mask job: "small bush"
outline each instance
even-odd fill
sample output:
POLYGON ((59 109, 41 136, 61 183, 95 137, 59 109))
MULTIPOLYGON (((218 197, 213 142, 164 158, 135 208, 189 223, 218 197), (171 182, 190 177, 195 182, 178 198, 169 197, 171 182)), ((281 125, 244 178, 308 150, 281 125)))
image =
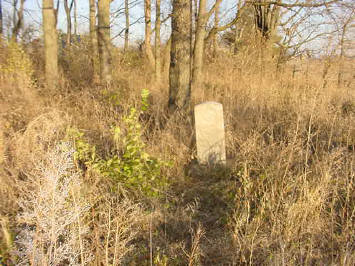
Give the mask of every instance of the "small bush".
MULTIPOLYGON (((75 140, 76 152, 75 158, 83 162, 88 167, 96 171, 103 176, 109 178, 116 183, 124 186, 132 191, 137 190, 149 197, 158 197, 163 189, 167 188, 167 179, 161 176, 161 172, 162 168, 170 164, 148 154, 145 150, 145 145, 142 139, 142 126, 139 121, 139 113, 135 108, 131 108, 129 114, 122 119, 127 130, 123 133, 118 126, 112 128, 113 138, 115 145, 111 152, 111 156, 107 156, 106 158, 100 157, 96 151, 97 149, 94 145, 90 145, 84 138, 84 134, 73 128, 69 130, 68 134, 75 140)), ((148 107, 147 100, 149 93, 147 90, 143 90, 142 95, 141 112, 145 111, 148 107)))

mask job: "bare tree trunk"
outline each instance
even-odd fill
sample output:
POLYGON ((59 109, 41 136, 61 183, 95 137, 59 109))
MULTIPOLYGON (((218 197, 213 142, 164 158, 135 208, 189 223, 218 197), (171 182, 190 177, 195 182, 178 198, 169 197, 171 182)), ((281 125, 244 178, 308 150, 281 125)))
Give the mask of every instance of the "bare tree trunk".
POLYGON ((76 0, 72 0, 74 4, 74 31, 75 41, 77 41, 77 27, 78 29, 77 20, 77 4, 76 0))
POLYGON ((196 24, 198 17, 198 12, 199 0, 194 0, 194 7, 193 5, 194 12, 193 17, 195 25, 196 24))
POLYGON ((12 21, 13 27, 14 29, 17 23, 17 8, 18 0, 13 0, 13 8, 12 21))
POLYGON ((193 88, 200 85, 201 84, 202 74, 203 61, 204 49, 204 40, 206 32, 205 33, 205 28, 207 20, 206 7, 206 0, 200 0, 199 7, 196 30, 195 38, 195 42, 193 55, 193 59, 192 82, 192 86, 193 88))
POLYGON ((170 111, 180 110, 189 108, 191 91, 190 76, 191 71, 190 64, 190 54, 191 46, 190 42, 191 34, 190 36, 191 26, 191 0, 174 0, 173 3, 172 26, 171 47, 171 54, 169 74, 169 101, 168 106, 170 111))
POLYGON ((45 73, 46 83, 49 89, 53 89, 57 86, 58 82, 58 47, 56 25, 56 12, 53 5, 53 0, 43 0, 42 8, 43 16, 43 27, 44 37, 45 59, 45 73))
MULTIPOLYGON (((240 40, 241 40, 243 33, 244 29, 244 25, 240 28, 239 29, 237 25, 235 27, 235 35, 233 51, 234 54, 237 54, 238 50, 238 45, 240 40)), ((242 2, 242 0, 237 0, 237 4, 236 19, 239 15, 240 17, 240 13, 242 2)))
POLYGON ((144 0, 144 4, 145 20, 145 40, 144 45, 145 49, 145 53, 151 66, 153 66, 155 65, 154 60, 154 56, 152 50, 150 41, 151 39, 151 1, 149 0, 144 0))
POLYGON ((337 83, 338 89, 341 86, 342 82, 343 63, 344 51, 344 45, 345 33, 346 31, 345 26, 342 31, 342 33, 340 43, 340 50, 339 63, 337 79, 337 83))
MULTIPOLYGON (((259 5, 255 4, 256 3, 260 3, 261 1, 260 0, 254 3, 254 8, 254 10, 255 24, 257 29, 261 34, 261 38, 263 38, 265 43, 265 41, 270 39, 273 34, 274 34, 277 27, 277 25, 279 21, 279 15, 280 8, 277 4, 272 6, 271 4, 263 5, 259 5)), ((275 3, 280 3, 283 1, 279 0, 276 0, 275 3)))
POLYGON ((20 7, 18 11, 17 12, 17 17, 16 15, 16 11, 17 1, 18 0, 14 1, 14 19, 13 17, 14 22, 14 26, 12 34, 12 37, 13 41, 17 41, 17 39, 19 32, 23 25, 23 18, 24 4, 25 0, 21 0, 20 5, 20 7))
POLYGON ((346 33, 347 31, 348 26, 350 25, 352 21, 354 21, 353 19, 355 11, 355 8, 353 8, 353 9, 350 16, 349 17, 344 23, 344 24, 342 27, 342 29, 340 41, 339 46, 340 44, 340 51, 339 62, 337 79, 337 83, 338 87, 340 87, 342 83, 343 75, 343 61, 345 50, 344 46, 346 33))
POLYGON ((244 30, 244 27, 240 29, 239 30, 236 26, 235 33, 234 47, 233 50, 234 54, 237 54, 238 51, 238 47, 239 43, 242 38, 244 30))
POLYGON ((68 0, 64 0, 64 7, 66 15, 67 23, 67 32, 66 41, 66 45, 68 48, 71 44, 71 27, 72 29, 71 20, 71 9, 68 4, 68 0))
POLYGON ((169 72, 170 63, 170 59, 171 43, 171 35, 165 45, 164 52, 163 50, 164 58, 163 56, 164 60, 163 62, 164 64, 163 68, 164 70, 164 74, 169 72))
MULTIPOLYGON (((214 27, 218 28, 219 26, 219 11, 220 3, 222 2, 216 2, 215 14, 213 15, 215 15, 214 20, 214 27)), ((217 35, 216 33, 213 37, 213 43, 212 41, 213 51, 213 55, 216 56, 217 52, 218 44, 217 35)))
POLYGON ((190 7, 189 17, 190 25, 190 88, 192 85, 192 78, 193 60, 193 54, 195 37, 196 25, 195 19, 193 11, 194 7, 193 4, 193 0, 191 0, 190 7))
POLYGON ((0 38, 3 33, 3 22, 2 7, 2 0, 0 0, 0 38))
POLYGON ((129 46, 129 29, 130 25, 129 18, 129 1, 127 0, 125 0, 125 21, 126 23, 125 34, 124 51, 128 51, 127 50, 129 46))
POLYGON ((156 0, 156 13, 155 32, 155 70, 156 82, 159 83, 161 82, 161 42, 160 35, 161 19, 161 15, 160 8, 161 0, 156 0))
POLYGON ((322 75, 323 83, 322 87, 323 89, 327 87, 328 81, 327 76, 332 63, 330 58, 326 58, 324 63, 322 75))
POLYGON ((91 58, 91 62, 93 70, 93 82, 98 83, 99 78, 98 74, 99 72, 98 51, 97 33, 96 20, 96 5, 95 0, 89 0, 90 14, 89 13, 90 33, 90 40, 91 58))
POLYGON ((239 27, 236 25, 235 24, 234 35, 234 41, 232 49, 234 55, 236 55, 238 51, 238 46, 240 39, 239 33, 240 31, 239 27))
MULTIPOLYGON (((191 0, 192 4, 191 2, 191 51, 193 54, 194 49, 196 33, 197 22, 198 18, 198 12, 199 0, 191 0)), ((193 67, 193 60, 191 60, 191 70, 193 67)), ((191 73, 192 75, 192 70, 191 73)), ((193 58, 192 56, 191 58, 193 58)))
POLYGON ((99 0, 98 3, 98 43, 99 52, 100 70, 100 78, 102 83, 106 84, 110 83, 112 79, 111 71, 111 50, 110 27, 110 0, 99 0))
POLYGON ((57 0, 57 7, 55 8, 54 9, 55 25, 56 28, 57 25, 58 18, 58 14, 59 8, 60 0, 57 0))

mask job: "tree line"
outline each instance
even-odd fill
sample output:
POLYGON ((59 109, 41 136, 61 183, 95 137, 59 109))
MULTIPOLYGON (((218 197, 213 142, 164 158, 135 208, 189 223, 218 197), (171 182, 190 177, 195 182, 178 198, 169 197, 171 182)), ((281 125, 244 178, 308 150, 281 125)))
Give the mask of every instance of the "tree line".
MULTIPOLYGON (((171 35, 165 45, 170 49, 169 82, 169 94, 168 107, 171 112, 189 109, 191 90, 202 85, 202 78, 204 59, 207 47, 212 47, 213 53, 217 53, 217 47, 222 40, 233 48, 233 53, 238 53, 241 41, 245 43, 253 36, 258 43, 258 50, 261 59, 271 46, 276 51, 275 55, 278 69, 289 59, 295 56, 307 54, 306 44, 314 40, 333 35, 338 36, 338 41, 333 50, 339 51, 339 57, 344 57, 346 44, 349 33, 354 27, 355 4, 349 0, 314 0, 310 1, 296 0, 235 0, 232 6, 225 4, 224 11, 220 11, 224 0, 170 0, 165 4, 172 5, 172 12, 162 19, 161 0, 143 0, 145 33, 143 51, 148 63, 155 73, 155 81, 160 85, 162 78, 162 53, 161 24, 169 21, 171 25, 171 35), (236 11, 234 16, 230 16, 221 23, 221 18, 227 9, 236 11), (321 26, 330 25, 328 30, 319 31, 321 26), (152 7, 154 7, 154 28, 152 28, 152 7), (314 19, 318 16, 322 17, 327 16, 326 20, 314 19), (152 47, 152 36, 153 32, 155 37, 152 47), (313 17, 313 23, 309 22, 313 17)), ((111 0, 88 0, 89 8, 90 50, 92 67, 94 71, 93 80, 97 80, 104 85, 109 85, 112 81, 112 51, 114 47, 111 36, 111 15, 110 8, 111 0)), ((45 72, 47 87, 52 88, 58 85, 58 34, 57 27, 59 0, 42 0, 42 6, 44 48, 45 52, 45 72)), ((63 0, 67 23, 66 45, 70 46, 72 35, 72 22, 71 13, 74 8, 74 34, 77 35, 77 0, 63 0)), ((20 29, 23 25, 24 9, 25 0, 13 0, 14 13, 13 18, 12 39, 16 41, 20 29)), ((124 51, 128 50, 129 45, 130 17, 130 5, 140 3, 136 0, 124 0, 122 12, 125 18, 124 35, 124 51)), ((0 0, 0 25, 2 30, 2 6, 0 0)), ((341 67, 338 74, 338 83, 342 80, 341 67)))

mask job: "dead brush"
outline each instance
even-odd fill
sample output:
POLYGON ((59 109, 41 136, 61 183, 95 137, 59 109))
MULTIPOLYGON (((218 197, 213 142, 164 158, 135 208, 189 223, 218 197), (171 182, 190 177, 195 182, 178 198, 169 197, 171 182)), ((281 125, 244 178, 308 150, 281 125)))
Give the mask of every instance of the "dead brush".
POLYGON ((266 68, 267 72, 260 83, 260 73, 250 71, 246 63, 240 61, 241 69, 233 68, 227 57, 221 61, 217 61, 206 66, 205 87, 194 90, 194 101, 198 103, 209 99, 223 102, 226 124, 227 150, 230 161, 234 163, 236 178, 235 212, 230 222, 235 242, 233 262, 237 264, 259 264, 280 265, 309 264, 317 261, 323 263, 344 263, 350 266, 354 260, 351 254, 354 250, 350 239, 354 232, 349 220, 342 213, 348 213, 353 218, 352 193, 346 193, 354 184, 354 174, 351 166, 354 160, 353 148, 354 138, 354 115, 343 115, 342 107, 345 102, 354 101, 354 93, 346 87, 339 88, 329 81, 326 89, 321 89, 323 84, 321 68, 311 65, 313 72, 306 80, 303 72, 296 74, 297 79, 290 79, 292 73, 288 66, 275 79, 274 65, 269 63, 266 68), (341 233, 336 233, 336 227, 346 229, 341 233))
POLYGON ((83 200, 80 194, 80 175, 75 169, 73 158, 74 148, 68 143, 59 143, 46 153, 45 159, 39 160, 30 173, 27 173, 27 177, 25 181, 21 182, 22 187, 19 201, 20 211, 17 217, 17 222, 20 228, 15 241, 17 248, 14 252, 20 263, 24 263, 32 265, 58 265, 63 263, 67 263, 71 265, 84 265, 91 260, 91 254, 86 248, 87 244, 83 239, 88 229, 81 222, 89 207, 83 200))
POLYGON ((188 259, 188 265, 191 266, 196 265, 200 265, 200 258, 202 254, 203 256, 202 251, 200 246, 201 244, 201 238, 203 238, 205 234, 205 232, 201 225, 202 224, 199 224, 196 230, 191 229, 192 238, 191 241, 191 248, 190 252, 185 252, 187 251, 183 250, 188 259))
POLYGON ((5 45, 1 50, 0 55, 0 113, 1 125, 3 132, 7 135, 12 135, 14 131, 21 130, 32 118, 38 114, 42 106, 42 101, 38 94, 37 90, 33 83, 33 68, 31 60, 22 47, 16 43, 10 42, 5 45))
POLYGON ((98 265, 104 262, 107 265, 120 265, 130 262, 130 255, 134 251, 135 245, 134 239, 139 232, 139 227, 142 223, 142 220, 144 216, 139 205, 135 204, 128 199, 124 199, 118 196, 106 194, 99 197, 92 195, 89 199, 91 198, 96 207, 91 210, 91 215, 89 223, 91 233, 89 238, 91 244, 90 249, 94 255, 93 264, 98 265))
POLYGON ((48 151, 60 140, 64 137, 66 129, 69 124, 69 118, 66 113, 54 109, 46 113, 44 113, 35 118, 30 122, 28 124, 23 132, 18 132, 13 138, 10 144, 10 151, 14 159, 14 163, 18 169, 24 172, 31 170, 38 160, 44 159, 48 151))
MULTIPOLYGON (((163 173, 173 184, 166 192, 163 202, 155 203, 155 211, 152 216, 144 214, 145 207, 128 200, 124 191, 114 187, 110 181, 91 171, 86 171, 79 189, 65 195, 72 217, 68 232, 64 233, 68 249, 78 264, 93 256, 92 264, 144 264, 155 259, 176 265, 196 264, 217 265, 223 263, 233 265, 296 265, 329 264, 354 265, 354 229, 354 129, 355 117, 351 107, 355 99, 350 80, 346 82, 347 86, 338 87, 334 81, 335 68, 329 68, 326 78, 322 76, 324 62, 320 60, 295 60, 278 66, 269 58, 262 63, 254 46, 233 56, 223 52, 205 65, 203 85, 192 92, 193 105, 209 99, 223 103, 225 117, 229 171, 216 172, 214 181, 208 176, 195 176, 189 167, 194 155, 193 121, 178 115, 169 118, 166 111, 168 92, 167 72, 161 86, 155 86, 151 71, 142 66, 139 53, 122 61, 116 53, 113 85, 105 91, 88 83, 87 76, 91 72, 87 64, 87 53, 81 59, 67 53, 62 59, 73 59, 70 66, 63 64, 69 76, 66 89, 39 94, 26 106, 19 87, 12 91, 10 86, 1 87, 0 98, 11 100, 6 103, 6 114, 14 114, 13 110, 21 110, 18 126, 13 123, 5 131, 6 172, 1 170, 0 211, 9 221, 8 232, 14 229, 28 233, 18 235, 19 239, 32 239, 35 228, 16 226, 7 214, 13 202, 21 201, 28 206, 45 183, 37 181, 25 186, 29 192, 22 199, 16 190, 10 193, 17 183, 31 177, 31 172, 39 162, 48 162, 48 154, 64 136, 66 127, 70 124, 85 132, 89 142, 100 148, 99 154, 109 154, 115 144, 110 136, 112 126, 122 125, 122 119, 132 106, 138 107, 141 89, 147 88, 151 91, 150 106, 146 114, 138 117, 143 129, 143 138, 149 153, 173 162, 173 167, 163 173), (192 216, 182 209, 196 197, 202 199, 198 215, 192 216), (226 217, 224 223, 206 223, 208 219, 220 215, 221 206, 231 206, 232 211, 223 213, 226 217), (203 230, 196 230, 189 234, 190 226, 203 224, 203 230), (82 206, 90 206, 90 210, 77 218, 82 206), (25 113, 27 106, 35 107, 36 112, 25 113), (84 68, 88 73, 78 73, 84 68)), ((38 239, 46 240, 43 230, 37 233, 38 239)), ((7 84, 3 74, 1 84, 7 84)))
MULTIPOLYGON (((47 265, 52 263, 56 264, 64 262, 83 265, 92 260, 91 254, 95 254, 95 259, 115 265, 119 265, 132 247, 130 243, 135 234, 133 229, 135 224, 139 221, 140 213, 138 206, 126 200, 116 199, 105 190, 97 194, 96 183, 92 184, 90 180, 86 179, 87 184, 81 183, 81 175, 73 164, 73 147, 57 145, 58 141, 64 137, 69 120, 64 113, 53 111, 37 118, 29 124, 25 132, 16 137, 13 144, 13 152, 15 166, 25 174, 25 180, 18 183, 21 193, 19 205, 21 210, 18 220, 21 229, 17 234, 17 248, 13 253, 15 257, 20 257, 22 261, 26 261, 32 265, 47 265), (89 206, 95 206, 92 210, 92 222, 87 212, 89 206), (84 186, 87 192, 83 194, 84 186), (101 236, 106 240, 101 242, 101 236), (97 240, 94 236, 100 236, 97 240), (96 244, 93 247, 90 243, 96 244)), ((100 184, 105 186, 104 182, 100 184)))

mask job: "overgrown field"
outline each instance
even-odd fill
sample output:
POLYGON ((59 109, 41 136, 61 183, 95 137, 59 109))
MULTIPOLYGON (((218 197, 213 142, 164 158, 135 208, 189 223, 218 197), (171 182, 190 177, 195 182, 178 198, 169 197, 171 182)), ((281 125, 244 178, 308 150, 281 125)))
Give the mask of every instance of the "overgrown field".
POLYGON ((60 52, 61 80, 58 90, 50 91, 43 86, 43 47, 20 47, 14 44, 1 43, 0 61, 0 261, 6 265, 20 264, 45 265, 355 265, 355 152, 355 86, 353 78, 353 60, 345 63, 344 84, 336 83, 337 59, 296 59, 278 67, 271 57, 261 62, 253 51, 241 51, 237 56, 221 50, 216 58, 207 54, 203 85, 192 92, 193 105, 208 100, 222 102, 224 110, 227 157, 227 167, 206 169, 197 164, 192 113, 168 115, 167 108, 168 97, 167 62, 163 84, 155 84, 153 71, 147 65, 139 51, 133 50, 123 55, 118 49, 114 55, 114 80, 112 86, 103 88, 93 82, 89 53, 84 42, 60 52))

